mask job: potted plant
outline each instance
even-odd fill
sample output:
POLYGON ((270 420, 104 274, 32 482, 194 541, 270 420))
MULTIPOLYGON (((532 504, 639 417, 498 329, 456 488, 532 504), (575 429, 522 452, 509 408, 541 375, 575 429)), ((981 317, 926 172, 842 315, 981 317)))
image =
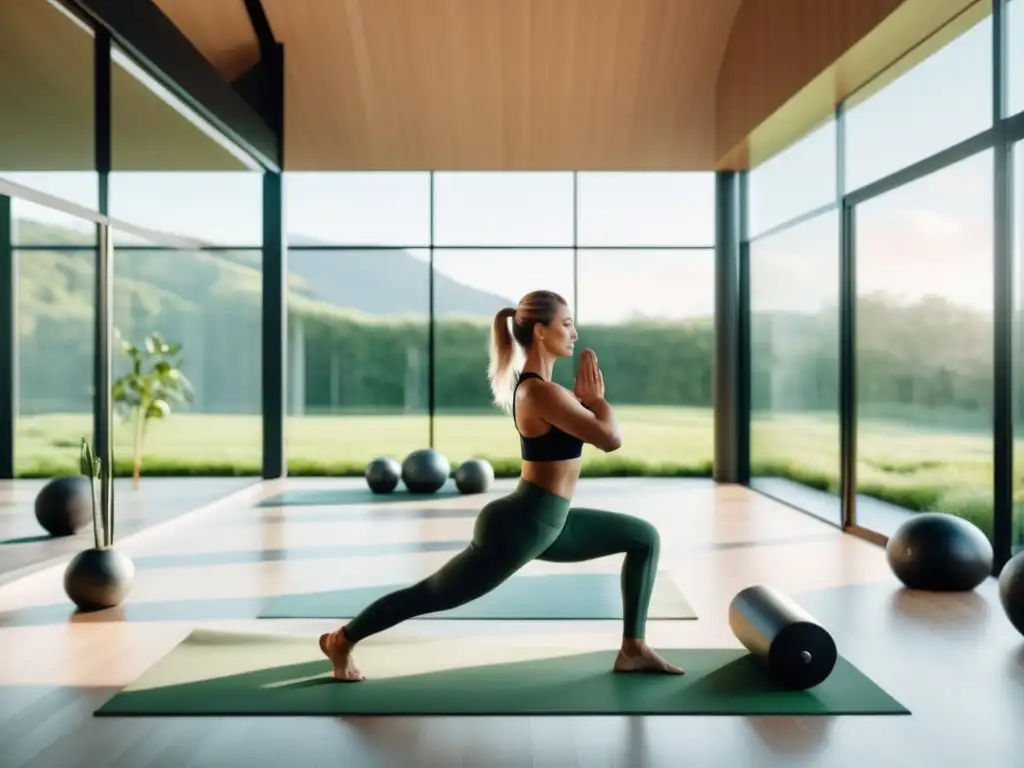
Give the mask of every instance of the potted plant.
POLYGON ((91 490, 94 547, 81 552, 72 559, 64 574, 64 586, 66 594, 81 610, 90 611, 113 607, 120 604, 128 594, 133 583, 135 570, 133 562, 126 556, 114 548, 114 491, 112 467, 112 456, 106 461, 95 455, 87 439, 83 437, 81 441, 80 467, 82 474, 88 478, 91 490), (97 481, 99 481, 99 492, 97 496, 97 481))
POLYGON ((133 422, 133 490, 139 487, 143 451, 147 427, 151 419, 164 419, 171 413, 171 403, 191 402, 193 398, 193 387, 181 370, 182 361, 178 358, 182 347, 180 343, 166 341, 159 333, 152 333, 145 339, 141 348, 125 340, 121 340, 121 348, 131 362, 131 370, 116 380, 112 388, 112 400, 123 420, 133 422))

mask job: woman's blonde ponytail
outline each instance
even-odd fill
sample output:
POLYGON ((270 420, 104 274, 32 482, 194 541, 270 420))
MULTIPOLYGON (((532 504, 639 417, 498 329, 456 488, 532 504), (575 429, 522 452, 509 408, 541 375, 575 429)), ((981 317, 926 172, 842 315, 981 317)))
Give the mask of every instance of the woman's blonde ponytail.
POLYGON ((512 381, 515 374, 514 366, 518 345, 513 336, 510 325, 514 320, 516 308, 507 307, 498 311, 494 319, 492 328, 489 361, 489 378, 494 402, 505 411, 511 410, 513 395, 512 381))

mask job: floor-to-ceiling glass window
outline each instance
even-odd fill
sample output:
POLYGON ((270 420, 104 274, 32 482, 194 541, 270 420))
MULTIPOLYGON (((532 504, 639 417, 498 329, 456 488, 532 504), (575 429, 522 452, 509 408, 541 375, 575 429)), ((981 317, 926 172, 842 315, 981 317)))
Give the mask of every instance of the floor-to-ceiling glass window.
MULTIPOLYGON (((566 172, 526 172, 508 173, 459 172, 434 174, 434 324, 435 346, 434 375, 435 406, 434 421, 435 447, 456 463, 475 456, 489 458, 499 471, 512 472, 518 465, 518 440, 510 418, 494 406, 487 374, 491 329, 496 312, 503 307, 515 307, 525 294, 536 289, 554 290, 565 298, 571 310, 575 310, 574 259, 574 176, 566 172)), ((571 386, 573 362, 567 359, 555 366, 556 379, 571 386)))
MULTIPOLYGON (((563 297, 572 311, 575 303, 572 249, 438 249, 434 254, 435 281, 434 327, 435 339, 434 381, 436 404, 434 419, 435 447, 455 463, 474 457, 488 458, 500 472, 519 472, 519 442, 510 416, 495 406, 487 373, 492 323, 499 308, 516 306, 522 296, 533 290, 542 289, 554 291, 563 297)), ((571 387, 575 371, 572 358, 556 362, 553 376, 559 383, 571 387)))
MULTIPOLYGON (((993 520, 993 358, 994 306, 993 151, 983 150, 869 198, 857 197, 853 214, 855 411, 856 415, 856 500, 855 524, 887 536, 911 513, 933 509, 969 518, 991 535, 993 520)), ((847 104, 845 163, 849 193, 983 131, 992 125, 992 34, 991 3, 977 4, 847 104)))
POLYGON ((840 524, 839 317, 839 213, 835 207, 749 244, 751 389, 750 466, 752 487, 796 505, 836 524, 840 524))
MULTIPOLYGON (((575 314, 583 346, 595 347, 604 371, 610 400, 617 406, 626 444, 612 456, 588 450, 584 464, 589 473, 710 474, 712 455, 711 361, 713 304, 714 180, 711 173, 427 172, 287 174, 286 178, 291 273, 288 448, 290 473, 359 474, 374 455, 402 456, 432 444, 455 464, 472 457, 487 457, 501 474, 519 471, 519 443, 510 417, 494 404, 487 373, 492 323, 498 309, 515 306, 528 291, 545 288, 561 293, 575 314)), ((554 380, 571 388, 575 372, 574 359, 558 363, 554 380)))
POLYGON ((889 175, 987 129, 992 126, 992 31, 991 0, 986 0, 974 6, 908 54, 845 102, 845 190, 850 192, 889 175))
POLYGON ((1014 289, 1014 367, 1014 418, 1015 433, 1014 446, 1012 549, 1015 553, 1024 549, 1024 470, 1024 409, 1024 142, 1020 142, 1014 146, 1013 220, 1013 251, 1015 282, 1014 289))
POLYGON ((48 0, 19 0, 4 3, 0 28, 0 70, 6 73, 0 97, 0 177, 95 211, 99 207, 94 138, 94 36, 92 30, 57 4, 48 0))
POLYGON ((585 472, 623 474, 711 475, 714 454, 712 386, 714 293, 714 176, 708 173, 640 172, 636 173, 588 172, 577 175, 577 321, 580 338, 578 349, 593 347, 604 375, 607 397, 616 409, 624 444, 610 455, 588 445, 584 452, 585 472))
MULTIPOLYGON (((92 433, 93 335, 96 227, 92 222, 16 195, 10 200, 13 255, 17 273, 17 418, 14 444, 15 470, 17 475, 50 476, 77 470, 78 438, 92 433)), ((8 74, 0 91, 0 178, 90 210, 98 209, 94 138, 94 39, 92 30, 54 4, 43 0, 4 3, 0 25, 0 70, 8 74)))
POLYGON ((578 257, 577 319, 581 346, 595 349, 605 381, 606 396, 615 407, 623 440, 620 450, 607 455, 593 446, 585 446, 584 457, 588 470, 594 474, 628 472, 674 475, 709 475, 713 468, 713 323, 715 295, 715 258, 714 249, 664 249, 633 251, 614 249, 579 250, 578 257))
POLYGON ((289 173, 286 177, 286 218, 288 242, 288 397, 286 430, 288 467, 291 474, 358 474, 374 456, 389 455, 400 459, 413 450, 429 445, 429 388, 430 242, 431 220, 430 174, 421 172, 356 172, 348 173, 289 173))
POLYGON ((1011 115, 1024 111, 1024 0, 1010 0, 1006 7, 1008 83, 1008 107, 1007 114, 1011 115))
POLYGON ((840 524, 839 341, 839 219, 836 172, 837 134, 832 118, 752 170, 748 178, 749 229, 752 235, 747 249, 750 307, 750 486, 793 504, 835 524, 840 524))
POLYGON ((250 159, 224 140, 115 48, 111 64, 111 170, 109 182, 109 214, 120 223, 112 228, 115 251, 114 321, 119 339, 114 358, 115 459, 120 469, 137 474, 258 475, 261 464, 261 369, 262 173, 250 159), (131 398, 134 384, 159 381, 162 405, 147 410, 131 398))
POLYGON ((993 152, 988 150, 859 205, 855 210, 856 252, 855 350, 857 435, 857 524, 890 536, 910 511, 936 510, 963 515, 991 534, 993 515, 993 251, 993 152))

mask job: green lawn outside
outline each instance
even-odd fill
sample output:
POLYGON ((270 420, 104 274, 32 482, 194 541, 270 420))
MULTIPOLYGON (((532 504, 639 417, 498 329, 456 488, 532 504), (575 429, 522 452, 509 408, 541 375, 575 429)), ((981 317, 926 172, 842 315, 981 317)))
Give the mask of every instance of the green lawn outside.
MULTIPOLYGON (((916 510, 936 509, 964 516, 991 530, 992 444, 991 436, 911 428, 888 421, 861 422, 858 434, 858 492, 916 510)), ((713 449, 713 414, 711 409, 627 406, 617 408, 624 439, 624 447, 612 455, 586 447, 584 473, 589 476, 711 476, 713 449)), ((287 425, 289 472, 294 475, 361 475, 367 462, 376 455, 390 455, 400 460, 410 451, 428 445, 428 418, 421 415, 290 416, 287 425)), ((258 475, 262 432, 259 417, 178 413, 151 428, 143 465, 143 475, 258 475)), ((816 414, 754 419, 751 429, 753 473, 784 477, 837 493, 839 489, 838 418, 816 414)), ((16 462, 19 476, 48 476, 77 471, 78 440, 92 430, 89 414, 22 417, 17 424, 16 462)), ((509 416, 441 414, 435 419, 435 446, 455 464, 472 457, 489 458, 499 475, 515 475, 519 469, 518 442, 509 416)), ((119 474, 131 473, 131 434, 128 425, 116 424, 115 450, 119 474)), ((1016 488, 1018 498, 1024 497, 1024 487, 1016 488)), ((1017 530, 1024 519, 1018 512, 1017 530)))

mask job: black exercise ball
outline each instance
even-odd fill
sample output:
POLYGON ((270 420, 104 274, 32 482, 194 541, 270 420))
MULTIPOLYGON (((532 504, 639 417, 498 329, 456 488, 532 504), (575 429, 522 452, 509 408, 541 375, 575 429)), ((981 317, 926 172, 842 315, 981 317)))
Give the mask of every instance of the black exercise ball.
POLYGON ((461 463, 455 473, 455 480, 457 488, 462 494, 474 494, 486 492, 489 488, 494 479, 494 469, 488 461, 481 459, 473 459, 461 463))
POLYGON ((983 532, 974 524, 957 516, 941 513, 917 513, 902 524, 887 543, 886 552, 888 563, 894 574, 907 588, 931 591, 971 591, 991 574, 993 562, 993 547, 983 532))
POLYGON ((401 473, 402 481, 410 492, 417 493, 434 493, 444 486, 450 474, 450 463, 444 455, 433 449, 422 449, 413 452, 406 457, 401 466, 401 473))
POLYGON ((380 494, 392 492, 397 486, 401 475, 402 469, 398 461, 390 457, 378 457, 369 463, 365 471, 365 478, 370 489, 373 493, 380 494))
POLYGON ((1005 613, 1010 623, 1024 636, 1024 552, 1021 552, 1008 561, 1001 571, 999 578, 999 590, 1000 600, 1005 613))
POLYGON ((72 559, 66 569, 64 577, 64 589, 69 598, 83 611, 96 611, 120 605, 125 599, 132 587, 135 574, 135 565, 127 556, 113 548, 97 549, 91 548, 81 552, 72 559))
POLYGON ((76 533, 92 521, 92 502, 91 487, 88 478, 82 475, 55 478, 48 482, 38 493, 35 500, 35 515, 42 528, 53 536, 68 536, 76 533))

